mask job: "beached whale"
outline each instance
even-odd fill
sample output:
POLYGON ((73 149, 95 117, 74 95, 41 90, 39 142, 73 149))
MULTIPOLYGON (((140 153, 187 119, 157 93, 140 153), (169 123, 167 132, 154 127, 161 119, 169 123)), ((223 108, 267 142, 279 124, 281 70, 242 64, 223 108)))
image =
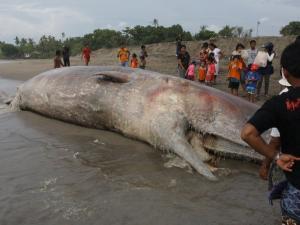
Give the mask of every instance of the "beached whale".
POLYGON ((21 85, 11 105, 14 109, 29 110, 53 118, 84 126, 114 131, 148 143, 156 148, 173 152, 184 159, 198 172, 211 180, 216 180, 215 176, 204 162, 210 159, 209 151, 227 156, 253 160, 261 160, 260 156, 247 146, 240 138, 240 130, 248 119, 257 109, 255 105, 241 99, 212 88, 179 78, 144 70, 115 67, 72 67, 52 70, 39 75, 21 85))

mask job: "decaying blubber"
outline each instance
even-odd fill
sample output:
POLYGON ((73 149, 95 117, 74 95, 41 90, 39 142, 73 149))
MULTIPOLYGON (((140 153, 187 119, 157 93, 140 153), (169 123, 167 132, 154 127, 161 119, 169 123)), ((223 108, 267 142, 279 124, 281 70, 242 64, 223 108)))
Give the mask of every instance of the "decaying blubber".
POLYGON ((21 85, 12 103, 13 108, 35 112, 45 116, 83 126, 114 131, 129 137, 146 142, 158 149, 165 150, 173 152, 188 162, 198 172, 211 180, 217 179, 205 163, 210 160, 210 152, 230 157, 254 160, 261 160, 260 156, 247 146, 240 138, 240 130, 252 114, 257 110, 257 106, 253 104, 215 89, 176 77, 138 69, 114 67, 73 67, 52 70, 39 75, 21 85))

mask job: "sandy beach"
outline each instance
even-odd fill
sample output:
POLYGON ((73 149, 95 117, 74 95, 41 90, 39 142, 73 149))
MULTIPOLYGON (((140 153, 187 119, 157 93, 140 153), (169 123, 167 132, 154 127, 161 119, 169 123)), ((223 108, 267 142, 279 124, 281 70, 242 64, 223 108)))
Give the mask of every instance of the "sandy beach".
MULTIPOLYGON (((50 119, 28 112, 7 112, 2 104, 0 111, 0 141, 1 145, 0 156, 0 224, 7 225, 49 225, 64 224, 68 225, 95 224, 130 225, 151 224, 172 225, 191 224, 246 225, 263 224, 267 225, 279 223, 279 205, 269 206, 267 198, 267 182, 260 180, 258 176, 258 165, 251 163, 232 160, 221 160, 220 167, 225 169, 218 182, 209 182, 200 175, 189 173, 186 169, 172 168, 168 169, 163 165, 171 159, 166 155, 143 143, 129 139, 115 133, 85 128, 50 119)), ((5 78, 0 80, 0 94, 4 92, 12 96, 19 83, 53 67, 52 58, 44 60, 17 60, 0 64, 0 77, 5 78)), ((149 46, 148 69, 176 76, 176 58, 173 53, 174 43, 166 43, 149 46)), ((116 49, 102 49, 93 53, 91 65, 117 65, 116 49)), ((274 75, 271 82, 271 94, 277 94, 280 88, 277 82, 280 77, 278 73, 279 66, 277 57, 274 75)), ((226 60, 222 65, 222 72, 216 88, 227 91, 226 72, 226 60)), ((71 58, 71 66, 84 65, 79 56, 71 58)), ((188 43, 190 49, 197 49, 190 53, 196 58, 199 43, 188 43)), ((138 46, 130 50, 138 53, 138 46)))

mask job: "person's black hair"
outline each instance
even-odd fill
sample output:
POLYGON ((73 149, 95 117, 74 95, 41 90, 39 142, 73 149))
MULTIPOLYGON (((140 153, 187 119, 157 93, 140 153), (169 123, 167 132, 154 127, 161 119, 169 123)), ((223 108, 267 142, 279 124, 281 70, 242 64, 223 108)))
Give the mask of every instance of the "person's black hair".
POLYGON ((251 71, 252 64, 249 64, 247 68, 248 68, 249 71, 251 71))
POLYGON ((60 56, 61 55, 61 51, 60 50, 56 50, 56 56, 60 56))
POLYGON ((194 60, 193 59, 191 63, 195 65, 196 65, 196 61, 194 60))
POLYGON ((289 72, 291 76, 300 79, 300 41, 297 41, 287 46, 283 52, 281 58, 281 66, 289 72))
POLYGON ((257 43, 256 40, 252 39, 251 41, 250 39, 250 44, 255 43, 257 43))
POLYGON ((210 43, 209 46, 213 46, 211 47, 217 48, 217 47, 214 43, 210 43))
POLYGON ((214 53, 211 53, 209 54, 207 60, 208 58, 208 61, 214 62, 215 60, 214 53))
POLYGON ((236 50, 238 50, 240 48, 245 49, 245 46, 243 44, 239 43, 236 45, 236 50))
POLYGON ((232 60, 236 59, 240 59, 241 57, 241 55, 233 55, 232 58, 232 60))
POLYGON ((141 49, 144 49, 145 47, 145 45, 141 45, 141 49))
POLYGON ((265 43, 264 47, 270 55, 271 54, 272 54, 274 48, 274 44, 271 42, 270 42, 266 44, 265 43))
POLYGON ((182 48, 186 48, 186 45, 182 44, 181 47, 182 48))
POLYGON ((300 34, 298 37, 297 35, 295 42, 300 42, 300 34))
POLYGON ((208 48, 209 44, 206 42, 205 41, 202 45, 202 48, 208 48))
POLYGON ((137 56, 134 52, 132 55, 133 58, 136 58, 137 56))

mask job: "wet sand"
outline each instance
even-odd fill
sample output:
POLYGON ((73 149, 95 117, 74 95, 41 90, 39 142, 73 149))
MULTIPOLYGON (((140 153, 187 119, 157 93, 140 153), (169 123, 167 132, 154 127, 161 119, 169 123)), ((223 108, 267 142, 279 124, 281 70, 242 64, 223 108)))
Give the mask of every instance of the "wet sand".
POLYGON ((270 207, 266 198, 266 183, 257 179, 257 165, 228 160, 222 162, 222 166, 229 168, 233 171, 231 175, 220 177, 220 182, 210 182, 197 174, 190 174, 186 170, 174 168, 168 169, 164 167, 165 160, 161 153, 142 143, 131 140, 110 132, 88 129, 45 118, 28 112, 0 114, 0 141, 1 145, 0 158, 0 224, 6 225, 23 224, 29 225, 42 224, 46 225, 67 224, 126 224, 131 225, 138 224, 204 224, 233 225, 276 224, 279 215, 278 206, 270 207))
MULTIPOLYGON (((105 131, 89 129, 46 118, 29 112, 8 113, 3 109, 0 118, 0 220, 0 225, 33 225, 43 224, 48 225, 67 224, 114 224, 136 225, 145 224, 181 224, 235 225, 274 224, 279 224, 279 207, 277 203, 274 207, 269 206, 267 198, 267 183, 259 179, 257 174, 258 166, 250 163, 228 160, 222 161, 220 166, 231 170, 230 175, 221 175, 219 182, 210 182, 197 174, 190 174, 186 169, 172 168, 168 169, 163 166, 168 160, 164 154, 143 143, 128 139, 117 134, 105 131)), ((14 68, 5 64, 13 72, 5 76, 20 80, 25 80, 45 67, 39 66, 27 68, 26 65, 36 62, 31 61, 25 63, 15 64, 14 68)), ((10 94, 19 83, 12 81, 1 79, 0 89, 10 94)), ((51 68, 51 62, 42 61, 51 68)), ((0 74, 6 73, 1 65, 0 74)))

